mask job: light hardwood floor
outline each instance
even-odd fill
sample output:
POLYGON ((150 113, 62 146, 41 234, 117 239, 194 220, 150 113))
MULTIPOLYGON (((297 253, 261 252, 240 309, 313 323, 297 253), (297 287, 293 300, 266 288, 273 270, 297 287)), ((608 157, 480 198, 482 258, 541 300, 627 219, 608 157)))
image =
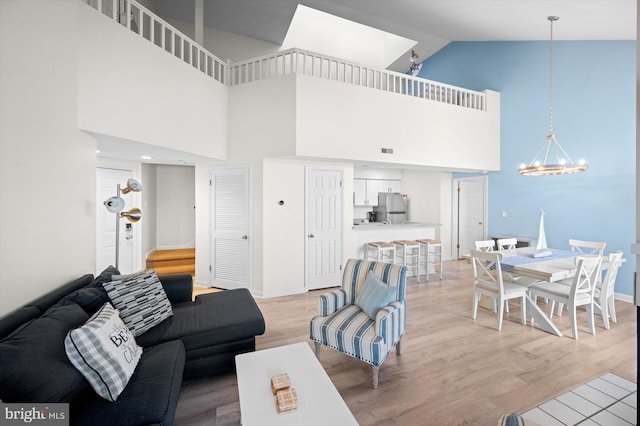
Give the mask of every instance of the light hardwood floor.
MULTIPOLYGON (((632 381, 636 381, 636 336, 635 305, 617 301, 618 322, 605 331, 600 317, 596 316, 596 336, 589 334, 584 309, 578 312, 579 341, 572 339, 567 314, 553 320, 565 336, 557 337, 530 325, 521 326, 519 303, 512 300, 500 333, 496 329, 497 318, 490 310, 479 308, 477 321, 471 318, 472 296, 471 266, 464 261, 447 261, 443 279, 417 283, 412 278, 408 284, 407 295, 408 323, 400 357, 392 352, 381 367, 379 389, 372 389, 370 366, 323 346, 321 363, 360 424, 367 425, 495 425, 501 414, 514 412, 520 413, 607 372, 611 372, 632 381)), ((222 376, 192 380, 183 384, 176 417, 176 425, 238 425, 240 415, 235 373, 222 376)), ((266 320, 266 333, 256 339, 257 350, 302 341, 309 342, 309 319, 317 314, 318 298, 324 289, 300 295, 256 300, 266 320)))

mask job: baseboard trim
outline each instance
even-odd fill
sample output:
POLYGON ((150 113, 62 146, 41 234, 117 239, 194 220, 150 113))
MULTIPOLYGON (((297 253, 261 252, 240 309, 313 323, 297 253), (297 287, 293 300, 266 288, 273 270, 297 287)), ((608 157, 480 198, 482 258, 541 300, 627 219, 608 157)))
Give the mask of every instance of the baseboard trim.
POLYGON ((211 288, 211 286, 208 282, 204 281, 200 281, 196 280, 194 283, 194 286, 205 288, 211 288))
POLYGON ((617 300, 624 301, 622 302, 634 303, 634 301, 633 296, 625 294, 618 293, 614 293, 614 299, 617 300))
MULTIPOLYGON (((289 291, 273 292, 268 292, 266 293, 261 291, 260 294, 262 296, 257 296, 257 294, 253 294, 257 297, 267 298, 271 298, 287 296, 306 293, 307 291, 306 289, 302 289, 302 290, 294 292, 289 291)), ((254 292, 254 293, 258 293, 259 292, 254 292)))

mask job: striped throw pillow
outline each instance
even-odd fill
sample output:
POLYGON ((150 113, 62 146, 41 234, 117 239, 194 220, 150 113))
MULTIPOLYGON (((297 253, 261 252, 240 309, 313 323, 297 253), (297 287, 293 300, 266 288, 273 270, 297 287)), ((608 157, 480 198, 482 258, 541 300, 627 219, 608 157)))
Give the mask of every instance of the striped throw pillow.
POLYGON ((119 280, 103 283, 105 289, 114 306, 119 312, 121 318, 135 336, 139 336, 151 328, 173 315, 171 305, 163 288, 154 270, 149 270, 127 276, 119 280))
POLYGON ((71 362, 89 382, 98 395, 109 401, 115 401, 128 383, 139 361, 142 351, 127 327, 119 317, 117 312, 108 301, 82 326, 68 332, 64 342, 67 356, 71 362))

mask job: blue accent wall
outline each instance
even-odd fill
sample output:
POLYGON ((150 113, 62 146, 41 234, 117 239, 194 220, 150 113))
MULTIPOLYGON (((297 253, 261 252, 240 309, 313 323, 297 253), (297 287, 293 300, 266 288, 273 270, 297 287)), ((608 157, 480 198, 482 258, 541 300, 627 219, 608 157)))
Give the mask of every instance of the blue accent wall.
MULTIPOLYGON (((554 248, 568 248, 568 238, 607 242, 606 253, 622 249, 627 260, 620 270, 616 284, 616 292, 632 296, 635 258, 630 252, 630 246, 635 242, 636 74, 636 41, 555 41, 553 63, 553 129, 557 139, 575 162, 583 158, 590 165, 586 172, 573 175, 532 177, 520 175, 517 170, 521 163, 528 164, 545 141, 549 131, 549 41, 526 41, 522 42, 453 42, 424 62, 419 76, 475 90, 491 89, 501 93, 501 171, 489 173, 488 234, 504 234, 537 239, 540 208, 545 210, 545 228, 548 246, 554 248), (502 211, 507 211, 507 218, 502 218, 502 211)), ((464 177, 469 175, 457 173, 453 177, 464 177)))

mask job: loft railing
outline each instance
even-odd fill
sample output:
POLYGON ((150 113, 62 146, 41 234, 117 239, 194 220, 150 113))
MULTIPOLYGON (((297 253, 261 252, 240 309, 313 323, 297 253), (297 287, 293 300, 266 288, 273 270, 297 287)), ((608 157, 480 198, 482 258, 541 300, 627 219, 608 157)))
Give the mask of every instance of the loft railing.
POLYGON ((225 85, 226 63, 211 53, 177 29, 134 0, 85 0, 88 4, 98 11, 134 32, 157 46, 225 85))
POLYGON ((445 84, 392 71, 375 69, 343 60, 295 48, 235 63, 227 64, 134 0, 85 0, 90 6, 159 47, 223 84, 231 86, 297 73, 404 95, 411 96, 478 110, 486 110, 486 97, 484 93, 445 84))
POLYGON ((445 84, 392 71, 374 69, 365 66, 299 49, 295 48, 273 54, 251 59, 245 61, 229 64, 227 78, 227 85, 231 86, 280 76, 293 73, 301 73, 307 75, 326 79, 405 95, 414 96, 431 100, 479 110, 486 110, 486 97, 483 93, 445 84))

